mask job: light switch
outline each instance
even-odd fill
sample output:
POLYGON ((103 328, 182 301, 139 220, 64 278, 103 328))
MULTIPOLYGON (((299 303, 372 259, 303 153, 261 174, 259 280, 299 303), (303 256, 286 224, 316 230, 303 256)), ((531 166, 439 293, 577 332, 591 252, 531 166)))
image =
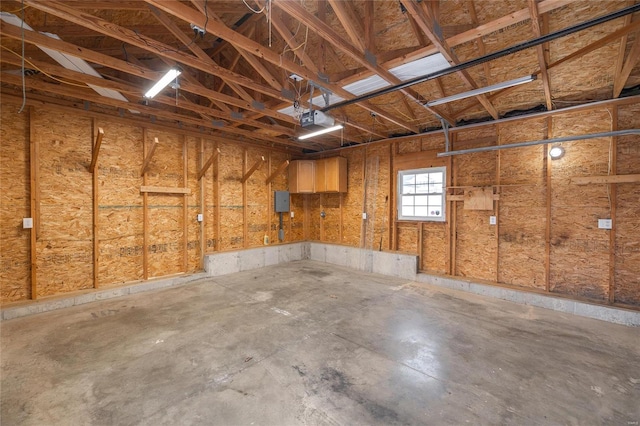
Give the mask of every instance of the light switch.
POLYGON ((294 213, 292 210, 290 213, 290 217, 293 218, 294 218, 294 213))
POLYGON ((23 229, 29 229, 33 228, 33 219, 31 218, 23 218, 23 229))
POLYGON ((198 222, 202 222, 203 220, 203 214, 197 214, 197 220, 198 222))
POLYGON ((496 225, 496 216, 490 216, 490 225, 496 225))

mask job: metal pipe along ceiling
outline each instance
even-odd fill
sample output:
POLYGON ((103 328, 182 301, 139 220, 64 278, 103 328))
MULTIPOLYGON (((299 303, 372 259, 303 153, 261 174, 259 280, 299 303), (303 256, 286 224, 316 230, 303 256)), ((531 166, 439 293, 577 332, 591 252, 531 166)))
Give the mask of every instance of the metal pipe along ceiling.
POLYGON ((499 51, 438 71, 408 80, 399 84, 365 94, 352 99, 327 106, 320 110, 324 112, 349 105, 383 95, 407 88, 407 87, 441 77, 503 57, 571 34, 636 12, 640 11, 640 3, 638 3, 615 12, 563 29, 499 51))
POLYGON ((607 137, 612 137, 630 135, 640 135, 640 129, 626 129, 628 130, 623 130, 571 136, 523 142, 501 145, 474 148, 438 153, 436 157, 443 157, 481 152, 491 151, 545 144, 550 144, 567 142, 579 140, 583 140, 607 137))

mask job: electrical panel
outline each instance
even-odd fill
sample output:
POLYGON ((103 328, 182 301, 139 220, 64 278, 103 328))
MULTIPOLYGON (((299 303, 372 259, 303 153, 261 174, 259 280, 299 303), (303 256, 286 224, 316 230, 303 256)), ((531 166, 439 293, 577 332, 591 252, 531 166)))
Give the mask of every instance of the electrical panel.
POLYGON ((290 195, 288 191, 274 191, 274 205, 276 213, 285 212, 290 212, 290 195))

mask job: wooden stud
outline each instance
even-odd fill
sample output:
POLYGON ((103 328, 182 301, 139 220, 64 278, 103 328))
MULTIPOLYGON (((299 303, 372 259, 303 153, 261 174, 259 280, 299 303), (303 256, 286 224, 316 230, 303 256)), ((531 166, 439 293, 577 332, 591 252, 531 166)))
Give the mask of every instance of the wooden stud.
POLYGON ((339 225, 339 241, 342 245, 343 241, 343 229, 344 223, 343 198, 343 193, 339 193, 339 206, 340 210, 339 225))
MULTIPOLYGON (((241 180, 241 181, 244 185, 249 178, 265 161, 265 157, 261 155, 261 159, 257 161, 256 162, 249 170, 245 172, 241 180)), ((247 151, 245 149, 245 161, 246 159, 246 153, 247 151)), ((245 166, 246 168, 246 163, 245 166)))
POLYGON ((35 135, 34 120, 35 122, 35 112, 34 107, 29 107, 29 134, 30 156, 30 212, 33 223, 33 227, 30 231, 30 258, 31 272, 30 276, 31 280, 31 300, 37 300, 37 241, 39 234, 39 224, 40 220, 39 213, 40 196, 38 170, 39 172, 39 145, 35 135))
MULTIPOLYGON (((448 207, 445 212, 445 242, 446 248, 448 255, 446 259, 445 269, 450 276, 452 274, 451 267, 451 249, 452 245, 451 240, 452 225, 451 227, 452 216, 451 211, 455 203, 450 202, 449 196, 446 196, 446 201, 448 207)), ((453 157, 449 156, 451 157, 447 157, 446 166, 447 173, 446 174, 446 186, 449 187, 452 183, 453 163, 453 157)))
MULTIPOLYGON (((215 236, 214 251, 220 251, 221 243, 221 222, 220 218, 221 214, 221 190, 220 175, 219 168, 220 156, 216 156, 216 166, 214 176, 215 180, 214 183, 214 188, 216 196, 215 203, 216 201, 215 214, 215 236)), ((220 148, 216 144, 216 149, 220 148)))
POLYGON ((199 180, 201 180, 211 166, 216 160, 217 158, 220 153, 220 149, 218 147, 202 167, 198 173, 197 178, 199 180))
MULTIPOLYGON (((552 163, 549 159, 549 151, 552 147, 546 143, 544 152, 545 156, 544 161, 546 172, 546 210, 545 233, 545 292, 551 292, 550 283, 550 262, 551 240, 551 206, 552 200, 551 187, 552 163)), ((552 124, 553 125, 552 117, 548 117, 546 120, 547 133, 546 134, 547 139, 552 138, 553 134, 552 124)))
MULTIPOLYGON (((450 264, 450 275, 456 276, 457 272, 456 268, 457 264, 456 260, 457 256, 456 250, 457 248, 457 207, 456 203, 450 203, 451 219, 450 264)), ((447 179, 450 184, 457 185, 457 174, 455 170, 456 163, 455 158, 451 158, 451 170, 450 177, 447 179)), ((456 134, 451 134, 450 149, 454 149, 454 143, 456 139, 456 134)))
POLYGON ((171 187, 149 186, 144 185, 140 187, 140 193, 152 193, 175 194, 191 194, 191 188, 177 188, 171 187))
MULTIPOLYGON (((612 223, 611 229, 609 231, 609 279, 608 300, 611 305, 615 302, 615 283, 616 245, 616 231, 617 199, 617 185, 613 182, 609 183, 610 205, 610 216, 612 223)), ((611 147, 610 168, 609 173, 615 176, 617 172, 617 137, 611 137, 611 147)), ((618 110, 615 106, 610 109, 612 120, 611 130, 614 131, 618 130, 618 110)), ((640 182, 640 174, 635 176, 638 178, 637 182, 640 182)))
MULTIPOLYGON (((267 189, 267 202, 266 206, 267 228, 266 235, 268 235, 271 243, 271 239, 272 221, 273 216, 271 208, 274 204, 272 187, 271 182, 268 178, 266 181, 267 189)), ((269 150, 267 161, 267 173, 271 174, 272 162, 272 154, 269 150)), ((274 242, 280 240, 276 239, 273 239, 274 242)))
POLYGON ((570 183, 579 185, 596 184, 605 184, 628 183, 636 183, 640 182, 640 174, 616 175, 615 172, 611 172, 615 174, 608 175, 590 176, 586 176, 574 177, 570 178, 570 183))
MULTIPOLYGON (((493 207, 496 220, 496 224, 494 225, 495 251, 495 283, 499 282, 499 252, 500 246, 499 242, 500 212, 500 203, 496 201, 494 195, 493 207)), ((500 188, 500 182, 501 154, 500 150, 495 152, 496 158, 496 168, 495 181, 497 185, 496 191, 499 198, 500 188)), ((500 138, 498 134, 498 141, 500 144, 500 138)), ((491 188, 492 193, 494 188, 491 188)))
MULTIPOLYGON (((266 179, 265 184, 269 184, 288 167, 289 163, 290 163, 289 160, 285 160, 284 162, 280 164, 276 170, 266 179)), ((269 163, 271 162, 271 152, 269 155, 269 163)), ((271 170, 271 165, 269 164, 269 170, 271 170)))
POLYGON ((94 173, 94 169, 95 169, 98 157, 101 144, 104 134, 104 130, 100 127, 98 127, 98 135, 97 133, 95 144, 93 144, 92 157, 92 159, 89 167, 89 171, 90 173, 94 173))
MULTIPOLYGON (((536 46, 536 53, 540 67, 547 110, 552 110, 553 106, 551 96, 550 82, 544 50, 549 44, 545 44, 536 46)), ((529 0, 528 2, 531 18, 531 22, 534 36, 539 37, 543 35, 540 23, 540 16, 537 3, 535 0, 529 0)))
MULTIPOLYGON (((242 189, 242 195, 243 217, 243 247, 246 248, 248 247, 248 233, 247 190, 247 186, 246 182, 248 178, 253 172, 249 173, 247 172, 248 156, 248 150, 244 149, 243 163, 242 170, 243 168, 242 189)), ((253 168, 257 169, 256 165, 251 168, 253 168)), ((262 157, 262 161, 264 161, 264 157, 262 157)), ((256 164, 259 164, 258 161, 256 164)))
MULTIPOLYGON (((325 234, 324 225, 325 219, 321 217, 319 220, 320 220, 320 241, 324 242, 325 240, 325 234)), ((324 209, 324 194, 321 192, 319 196, 320 208, 321 213, 324 209)))
MULTIPOLYGON (((188 195, 190 193, 184 193, 183 198, 183 273, 188 271, 188 209, 188 195)), ((186 137, 181 136, 183 148, 183 184, 186 188, 188 185, 188 153, 186 137)))
POLYGON ((424 222, 419 222, 417 223, 418 229, 417 235, 418 253, 418 270, 423 270, 422 266, 424 261, 424 255, 423 242, 424 238, 423 234, 424 230, 424 222))
MULTIPOLYGON (((204 269, 204 257, 206 246, 206 225, 208 221, 207 207, 205 201, 205 181, 199 178, 199 183, 200 195, 199 200, 200 206, 199 210, 203 218, 199 225, 200 249, 200 256, 199 265, 200 269, 204 269)), ((197 138, 199 146, 199 165, 202 169, 204 157, 204 144, 202 138, 197 138)))
MULTIPOLYGON (((89 170, 92 174, 92 187, 93 231, 93 287, 97 289, 99 286, 99 177, 96 171, 98 153, 104 132, 102 128, 98 126, 98 132, 95 143, 93 146, 92 161, 89 170)), ((93 136, 96 125, 95 117, 91 119, 91 136, 93 136)))
MULTIPOLYGON (((145 175, 146 172, 152 158, 159 143, 158 139, 159 138, 155 137, 150 149, 149 149, 148 153, 146 153, 141 170, 140 174, 141 176, 145 175)), ((146 141, 144 142, 145 148, 145 153, 146 151, 146 141)))
MULTIPOLYGON (((143 279, 146 280, 148 279, 148 265, 149 261, 148 256, 149 236, 148 213, 148 193, 141 191, 143 195, 143 279)), ((143 144, 143 158, 147 158, 147 146, 146 142, 147 136, 147 129, 143 126, 143 134, 142 138, 143 144)), ((143 174, 143 186, 146 186, 147 182, 147 175, 145 171, 143 174)), ((152 147, 156 145, 155 143, 152 147)))

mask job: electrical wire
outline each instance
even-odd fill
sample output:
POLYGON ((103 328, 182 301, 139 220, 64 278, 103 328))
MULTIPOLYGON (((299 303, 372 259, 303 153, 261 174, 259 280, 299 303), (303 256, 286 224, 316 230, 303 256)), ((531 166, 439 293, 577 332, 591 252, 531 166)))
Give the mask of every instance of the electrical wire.
POLYGON ((18 9, 11 11, 5 11, 3 12, 15 14, 16 13, 22 11, 27 8, 30 7, 29 5, 25 6, 24 5, 19 9, 18 9))
POLYGON ((266 6, 262 8, 262 9, 258 11, 254 9, 248 4, 246 0, 243 0, 243 2, 249 10, 251 10, 253 13, 258 14, 262 13, 265 10, 266 6))

